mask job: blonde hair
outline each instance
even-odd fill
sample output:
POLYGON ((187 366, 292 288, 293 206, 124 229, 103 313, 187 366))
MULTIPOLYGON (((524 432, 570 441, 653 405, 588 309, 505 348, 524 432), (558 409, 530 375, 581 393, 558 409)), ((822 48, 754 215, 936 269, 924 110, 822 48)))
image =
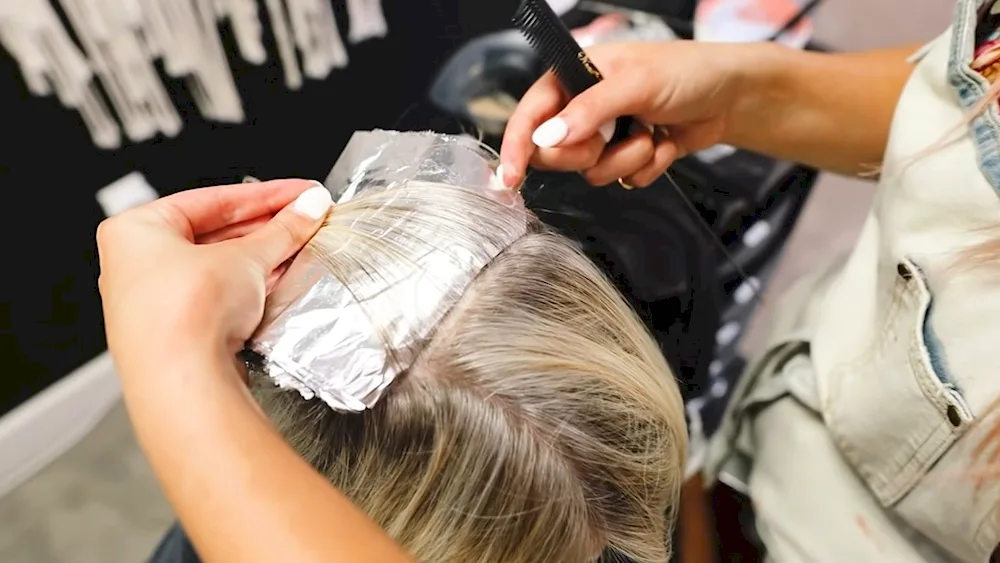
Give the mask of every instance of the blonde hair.
MULTIPOLYGON (((335 413, 319 400, 304 400, 298 393, 277 388, 261 373, 251 373, 251 388, 268 416, 293 447, 416 558, 425 562, 579 563, 596 560, 604 549, 643 562, 667 562, 671 554, 670 533, 675 518, 688 443, 679 389, 659 349, 630 307, 604 276, 572 243, 529 217, 528 233, 496 257, 476 278, 422 346, 416 360, 371 410, 356 414, 335 413)), ((360 196, 336 208, 308 247, 345 286, 361 288, 397 261, 413 258, 430 227, 440 240, 474 241, 491 239, 496 229, 511 228, 501 204, 468 189, 437 184, 416 184, 360 196)))

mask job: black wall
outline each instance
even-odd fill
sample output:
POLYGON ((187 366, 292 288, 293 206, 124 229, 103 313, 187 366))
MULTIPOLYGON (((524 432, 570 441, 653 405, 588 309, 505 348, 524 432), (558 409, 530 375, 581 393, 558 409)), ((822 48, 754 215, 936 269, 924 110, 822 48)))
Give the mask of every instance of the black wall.
MULTIPOLYGON (((422 102, 435 71, 453 50, 474 35, 506 28, 517 0, 388 0, 383 3, 390 29, 388 37, 349 47, 351 65, 322 82, 308 81, 298 93, 286 90, 278 64, 250 67, 233 57, 232 61, 248 118, 246 123, 232 126, 203 122, 180 81, 167 82, 185 118, 185 128, 176 139, 159 139, 109 152, 96 149, 75 113, 61 108, 54 98, 29 97, 12 59, 0 48, 0 148, 0 184, 6 218, 0 223, 4 251, 0 282, 0 416, 106 349, 96 283, 98 272, 93 233, 104 216, 94 197, 96 190, 136 169, 163 195, 193 187, 237 181, 246 174, 265 179, 281 177, 324 178, 351 133, 357 129, 447 127, 433 120, 422 102)), ((348 21, 342 0, 333 0, 342 26, 348 21)), ((271 61, 277 60, 272 46, 271 61)))

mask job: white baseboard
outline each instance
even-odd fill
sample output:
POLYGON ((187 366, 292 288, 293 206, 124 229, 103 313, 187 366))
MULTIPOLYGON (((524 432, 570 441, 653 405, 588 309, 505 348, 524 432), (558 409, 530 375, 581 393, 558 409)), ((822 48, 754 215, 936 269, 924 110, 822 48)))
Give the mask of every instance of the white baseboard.
POLYGON ((105 352, 0 418, 0 481, 0 498, 17 487, 75 445, 90 432, 120 399, 120 390, 110 355, 105 352))

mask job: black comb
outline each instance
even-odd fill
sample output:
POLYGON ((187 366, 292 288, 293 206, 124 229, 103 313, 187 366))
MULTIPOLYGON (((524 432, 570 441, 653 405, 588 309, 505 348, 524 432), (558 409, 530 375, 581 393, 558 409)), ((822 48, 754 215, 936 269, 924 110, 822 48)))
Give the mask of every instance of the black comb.
MULTIPOLYGON (((575 97, 602 80, 603 76, 583 50, 557 15, 545 0, 523 0, 512 18, 513 24, 519 29, 546 67, 550 68, 571 97, 575 97)), ((633 122, 631 117, 619 117, 611 143, 627 138, 633 122)))

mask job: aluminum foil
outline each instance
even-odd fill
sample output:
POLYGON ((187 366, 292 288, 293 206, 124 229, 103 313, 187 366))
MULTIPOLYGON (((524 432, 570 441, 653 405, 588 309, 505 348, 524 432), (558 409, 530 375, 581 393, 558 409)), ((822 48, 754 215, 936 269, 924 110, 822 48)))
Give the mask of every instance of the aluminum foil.
POLYGON ((340 204, 374 190, 397 190, 401 199, 414 192, 413 182, 429 182, 473 190, 503 205, 491 206, 475 236, 468 236, 468 223, 459 237, 457 227, 432 220, 433 211, 413 206, 413 219, 394 222, 405 233, 363 232, 369 223, 357 221, 349 226, 358 236, 396 237, 406 242, 402 249, 369 258, 379 265, 375 277, 359 270, 346 280, 337 279, 309 247, 295 258, 267 300, 264 319, 247 347, 262 358, 264 371, 281 387, 296 389, 307 399, 318 397, 336 411, 359 412, 372 407, 396 378, 412 365, 437 326, 483 267, 527 231, 528 214, 519 193, 505 189, 495 176, 496 154, 471 138, 423 132, 366 131, 354 134, 324 183, 340 204))
POLYGON ((495 171, 499 157, 493 150, 471 137, 444 135, 431 132, 403 132, 376 130, 354 133, 324 183, 331 191, 336 202, 342 203, 367 190, 391 188, 412 181, 422 181, 470 188, 498 197, 511 204, 515 203, 496 178, 495 171))

